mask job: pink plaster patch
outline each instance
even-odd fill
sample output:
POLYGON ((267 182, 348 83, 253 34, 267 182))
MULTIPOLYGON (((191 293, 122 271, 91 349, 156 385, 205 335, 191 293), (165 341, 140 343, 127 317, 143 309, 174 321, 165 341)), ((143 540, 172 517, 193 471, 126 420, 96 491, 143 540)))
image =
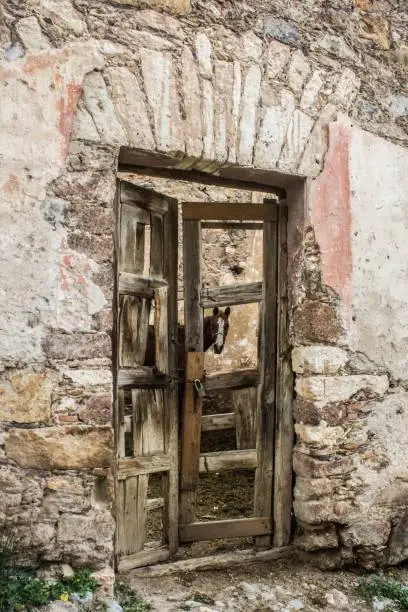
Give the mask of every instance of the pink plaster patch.
POLYGON ((56 102, 59 119, 58 120, 58 128, 62 138, 62 150, 61 150, 63 158, 65 158, 67 154, 70 137, 73 124, 74 115, 80 94, 82 89, 80 85, 73 83, 67 83, 63 92, 56 102))
POLYGON ((352 268, 351 227, 352 223, 351 214, 349 162, 350 131, 348 127, 332 123, 329 127, 329 148, 325 158, 324 169, 313 185, 310 202, 311 221, 315 231, 316 238, 321 250, 321 255, 323 282, 333 288, 347 306, 351 306, 351 278, 352 268))

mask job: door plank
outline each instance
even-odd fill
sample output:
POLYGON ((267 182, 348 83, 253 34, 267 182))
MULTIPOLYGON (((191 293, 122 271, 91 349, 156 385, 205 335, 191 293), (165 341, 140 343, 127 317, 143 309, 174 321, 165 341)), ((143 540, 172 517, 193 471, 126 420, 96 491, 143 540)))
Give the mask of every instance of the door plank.
POLYGON ((119 367, 136 367, 144 364, 145 359, 148 335, 148 325, 150 313, 150 301, 137 296, 124 295, 120 296, 119 331, 119 367))
POLYGON ((262 301, 263 295, 263 286, 262 282, 254 282, 252 283, 245 283, 228 286, 224 286, 212 288, 202 288, 200 295, 200 303, 202 308, 211 308, 214 306, 221 306, 253 303, 262 301))
POLYGON ((180 525, 179 530, 180 541, 185 542, 225 538, 246 537, 271 534, 271 517, 265 517, 263 518, 256 518, 234 519, 218 521, 195 522, 188 525, 180 525))
POLYGON ((182 206, 183 219, 188 220, 218 220, 216 221, 227 220, 247 221, 254 220, 276 222, 277 218, 277 212, 276 207, 264 204, 242 203, 228 203, 184 202, 182 206))
POLYGON ((164 454, 165 448, 165 420, 163 390, 157 389, 132 389, 133 423, 133 452, 134 456, 147 456, 160 454, 164 454))
POLYGON ((238 470, 247 469, 256 469, 258 460, 257 457, 257 453, 255 449, 248 450, 243 450, 225 451, 201 453, 200 456, 200 465, 199 469, 200 473, 217 472, 238 470))
POLYGON ((168 373, 168 362, 169 358, 168 351, 169 348, 168 343, 169 336, 168 321, 168 290, 166 286, 155 291, 154 312, 154 325, 155 347, 155 364, 157 369, 160 374, 168 373))
MULTIPOLYGON (((277 283, 277 225, 268 221, 264 224, 263 245, 264 288, 264 294, 262 330, 261 363, 261 382, 257 434, 257 442, 258 464, 255 475, 254 516, 272 516, 272 495, 275 413, 276 355, 277 283)), ((271 538, 267 536, 259 536, 256 540, 257 547, 268 547, 271 543, 271 538)), ((271 208, 276 209, 275 205, 271 203, 271 208)))
MULTIPOLYGON (((202 409, 202 400, 195 391, 193 379, 201 379, 204 371, 204 352, 187 352, 186 373, 186 380, 184 393, 183 412, 182 441, 181 475, 180 480, 180 488, 182 493, 188 491, 195 491, 198 483, 200 458, 201 429, 202 409)), ((180 509, 180 522, 185 523, 190 523, 193 519, 193 507, 181 504, 180 509)))
POLYGON ((170 458, 166 455, 155 455, 144 457, 142 456, 122 459, 118 461, 117 476, 118 480, 123 480, 132 476, 161 472, 167 472, 170 468, 170 458))
POLYGON ((154 296, 154 290, 167 285, 166 280, 162 279, 143 276, 135 273, 125 272, 119 272, 119 293, 128 294, 135 294, 148 299, 152 299, 154 296))
POLYGON ((290 352, 288 328, 287 264, 287 206, 283 203, 279 208, 278 238, 279 252, 278 275, 278 324, 277 381, 276 421, 275 434, 274 501, 273 515, 274 519, 274 533, 273 542, 274 546, 282 546, 290 543, 291 531, 292 484, 292 474, 293 426, 292 400, 293 390, 293 377, 290 359, 290 352))
POLYGON ((207 392, 225 389, 232 389, 236 388, 257 386, 260 381, 259 369, 240 369, 242 370, 237 370, 220 374, 216 374, 206 375, 204 383, 207 392))
POLYGON ((257 411, 258 389, 255 387, 243 388, 245 389, 234 390, 232 394, 232 400, 235 412, 236 432, 236 441, 238 449, 256 449, 257 419, 257 411))
POLYGON ((231 429, 235 427, 235 420, 236 416, 234 412, 229 413, 225 413, 209 415, 203 415, 202 420, 201 431, 213 431, 218 430, 231 429))
POLYGON ((120 270, 124 272, 139 273, 143 273, 144 261, 145 228, 146 223, 150 223, 150 215, 144 211, 122 203, 121 208, 120 235, 120 270))
POLYGON ((132 555, 128 555, 121 558, 118 564, 118 572, 126 572, 132 569, 147 566, 166 561, 169 559, 170 555, 169 549, 165 547, 161 547, 157 549, 145 550, 132 555))

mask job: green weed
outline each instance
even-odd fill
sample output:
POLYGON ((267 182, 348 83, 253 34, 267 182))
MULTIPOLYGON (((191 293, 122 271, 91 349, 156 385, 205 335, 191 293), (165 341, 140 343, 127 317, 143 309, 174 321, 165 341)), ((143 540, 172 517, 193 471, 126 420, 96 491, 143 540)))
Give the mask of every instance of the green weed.
POLYGON ((408 587, 402 585, 396 581, 382 576, 373 575, 361 581, 358 587, 359 594, 369 603, 371 603, 374 597, 383 597, 391 600, 398 606, 400 610, 408 610, 408 587))
POLYGON ((151 610, 152 606, 148 603, 143 600, 138 593, 127 585, 123 583, 115 583, 115 597, 118 602, 122 607, 124 612, 147 612, 151 610))

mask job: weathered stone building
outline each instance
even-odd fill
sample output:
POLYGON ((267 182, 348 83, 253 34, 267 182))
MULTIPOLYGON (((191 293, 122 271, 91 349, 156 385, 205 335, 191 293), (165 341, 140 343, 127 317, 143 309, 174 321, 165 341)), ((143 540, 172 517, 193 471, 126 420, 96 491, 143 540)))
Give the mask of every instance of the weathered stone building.
POLYGON ((397 0, 313 0, 288 2, 199 0, 0 0, 0 39, 2 51, 0 94, 1 276, 0 299, 0 523, 15 534, 20 546, 32 559, 90 565, 99 570, 112 566, 114 546, 114 451, 112 419, 112 331, 114 202, 119 152, 130 163, 136 152, 162 165, 285 188, 288 211, 290 341, 295 382, 294 513, 297 524, 295 542, 301 551, 333 568, 345 563, 394 564, 408 558, 408 313, 406 302, 408 275, 408 15, 405 3, 397 0))

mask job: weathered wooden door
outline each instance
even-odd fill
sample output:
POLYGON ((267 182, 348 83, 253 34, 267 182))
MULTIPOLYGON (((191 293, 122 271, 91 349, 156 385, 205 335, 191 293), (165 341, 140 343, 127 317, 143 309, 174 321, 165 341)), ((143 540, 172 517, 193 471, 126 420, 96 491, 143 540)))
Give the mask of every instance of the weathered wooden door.
POLYGON ((178 483, 178 401, 176 353, 177 333, 177 201, 150 190, 139 188, 128 182, 119 181, 117 191, 117 296, 116 415, 116 441, 117 455, 116 478, 116 560, 119 571, 166 560, 177 549, 178 483))
POLYGON ((271 200, 262 204, 219 204, 183 203, 184 291, 186 338, 186 386, 183 409, 180 487, 179 537, 182 542, 223 538, 255 536, 256 547, 284 546, 289 543, 291 499, 291 446, 292 434, 290 365, 287 346, 286 309, 286 209, 271 200), (203 309, 208 307, 244 304, 261 301, 261 330, 257 368, 206 376, 204 383, 207 392, 222 389, 235 390, 237 410, 231 414, 202 415, 202 400, 194 388, 194 379, 202 379, 204 371, 203 332, 203 309), (263 282, 203 289, 201 279, 201 229, 205 227, 225 229, 238 226, 244 220, 254 222, 246 227, 263 230, 263 282), (240 470, 255 470, 253 516, 248 518, 208 521, 197 521, 195 510, 196 492, 200 473, 240 470), (237 450, 201 453, 200 448, 201 432, 227 428, 232 426, 237 428, 237 450), (242 426, 250 422, 250 430, 244 436, 242 426))

